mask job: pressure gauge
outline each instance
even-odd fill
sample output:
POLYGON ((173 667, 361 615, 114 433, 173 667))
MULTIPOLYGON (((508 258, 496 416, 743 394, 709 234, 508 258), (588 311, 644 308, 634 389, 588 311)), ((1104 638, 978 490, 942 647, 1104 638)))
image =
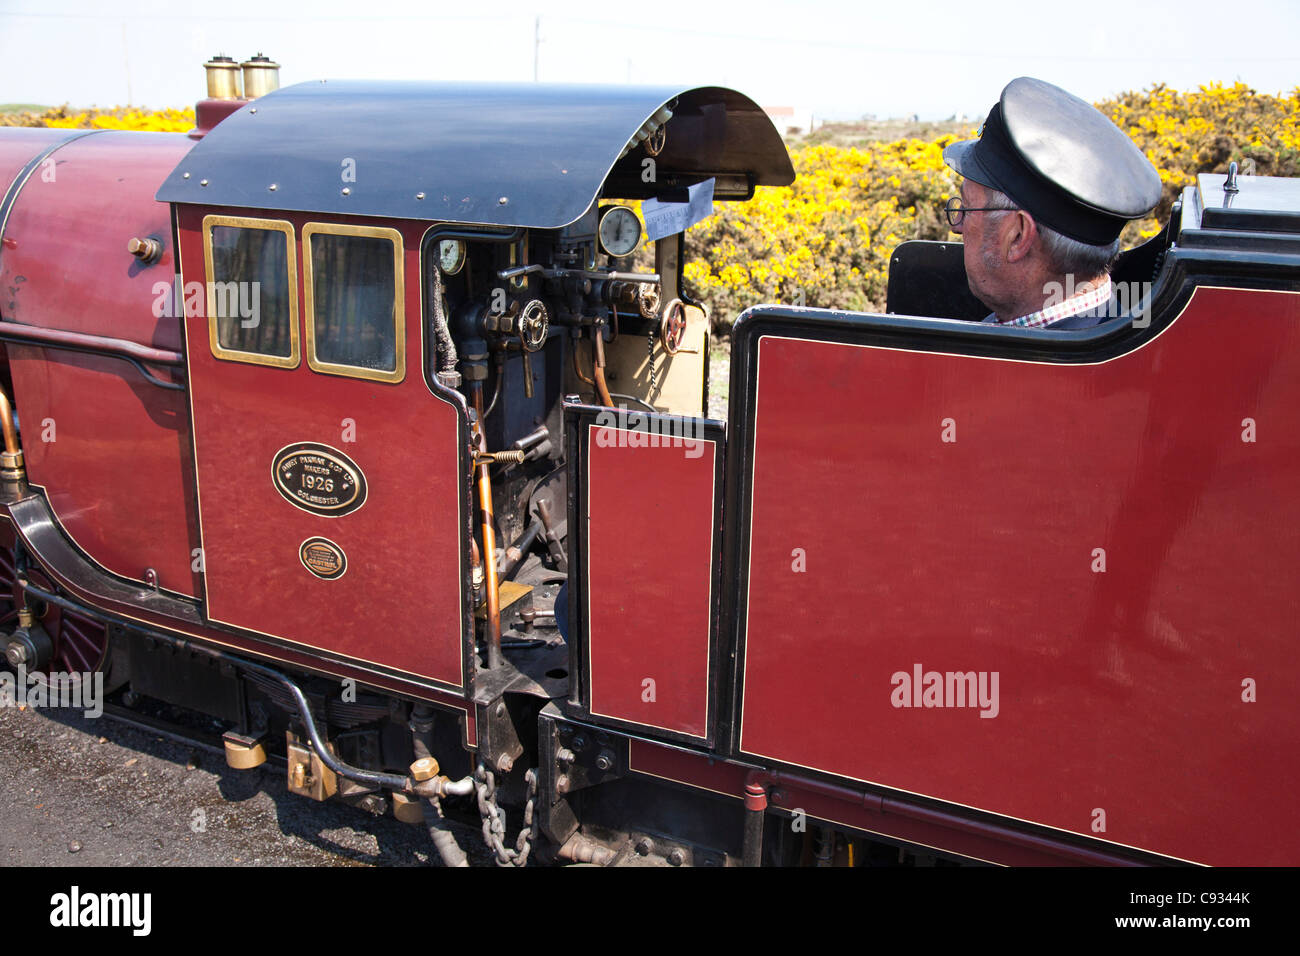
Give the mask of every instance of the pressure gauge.
POLYGON ((466 247, 464 241, 457 239, 445 239, 440 241, 439 252, 439 265, 443 273, 449 276, 457 274, 463 268, 466 258, 466 247))
POLYGON ((598 236, 601 247, 608 254, 616 258, 626 257, 636 249, 641 240, 641 225, 634 210, 624 206, 614 205, 605 208, 601 215, 598 231, 598 236))

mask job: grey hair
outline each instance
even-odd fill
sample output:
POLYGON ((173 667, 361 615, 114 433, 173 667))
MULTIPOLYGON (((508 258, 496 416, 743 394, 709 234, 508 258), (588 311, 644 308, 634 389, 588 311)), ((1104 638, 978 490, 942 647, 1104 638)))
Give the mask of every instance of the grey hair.
MULTIPOLYGON (((1119 238, 1104 246, 1092 245, 1070 238, 1044 225, 1035 218, 1045 254, 1056 272, 1062 275, 1074 275, 1085 279, 1109 273, 1119 253, 1120 243, 1119 238)), ((992 208, 1012 210, 1020 208, 1004 193, 989 188, 986 204, 992 208)))

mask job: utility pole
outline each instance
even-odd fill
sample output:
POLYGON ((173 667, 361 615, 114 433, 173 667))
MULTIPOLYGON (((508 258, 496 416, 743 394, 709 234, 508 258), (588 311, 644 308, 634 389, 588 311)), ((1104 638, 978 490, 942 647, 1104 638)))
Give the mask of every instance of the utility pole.
POLYGON ((129 61, 129 50, 127 40, 127 26, 126 21, 122 21, 121 26, 123 52, 127 91, 127 105, 133 105, 134 102, 129 61))

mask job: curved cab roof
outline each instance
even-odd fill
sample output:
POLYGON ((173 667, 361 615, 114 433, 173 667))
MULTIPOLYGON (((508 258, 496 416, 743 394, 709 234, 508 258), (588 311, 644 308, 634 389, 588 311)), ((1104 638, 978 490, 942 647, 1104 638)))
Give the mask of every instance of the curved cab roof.
POLYGON ((731 185, 730 198, 744 198, 758 185, 788 185, 795 176, 781 137, 763 110, 739 92, 718 88, 329 81, 299 83, 256 99, 222 121, 195 145, 157 191, 159 201, 270 210, 303 211, 534 228, 559 228, 577 220, 600 195, 642 199, 670 187, 722 175, 731 185), (644 149, 638 147, 619 157, 639 128, 666 104, 673 110, 652 185, 643 182, 644 149))

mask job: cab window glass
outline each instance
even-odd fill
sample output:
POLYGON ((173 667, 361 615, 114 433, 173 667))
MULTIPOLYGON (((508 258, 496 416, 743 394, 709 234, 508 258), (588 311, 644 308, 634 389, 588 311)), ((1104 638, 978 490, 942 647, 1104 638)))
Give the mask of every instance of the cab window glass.
POLYGON ((404 373, 404 326, 401 305, 401 236, 395 229, 310 224, 303 229, 308 276, 308 361, 314 370, 380 380, 399 381, 404 373))
POLYGON ((292 228, 289 223, 210 216, 204 219, 205 254, 208 268, 207 304, 212 352, 219 357, 255 363, 288 366, 297 365, 299 357, 296 310, 296 270, 292 228))

